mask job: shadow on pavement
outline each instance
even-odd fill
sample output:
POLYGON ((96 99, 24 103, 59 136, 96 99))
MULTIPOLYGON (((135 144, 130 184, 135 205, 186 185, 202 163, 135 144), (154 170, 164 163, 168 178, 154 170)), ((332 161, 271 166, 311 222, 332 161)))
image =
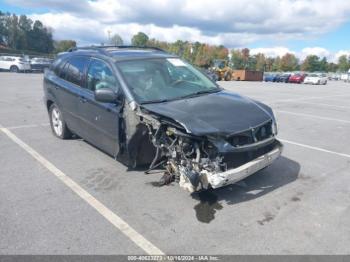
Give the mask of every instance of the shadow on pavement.
POLYGON ((193 198, 200 202, 194 206, 197 218, 200 222, 209 223, 215 218, 215 213, 223 208, 220 202, 225 201, 226 204, 231 205, 253 200, 269 193, 296 180, 298 178, 300 169, 300 164, 288 158, 281 156, 278 160, 269 167, 260 171, 238 183, 214 190, 209 190, 192 194, 193 198))

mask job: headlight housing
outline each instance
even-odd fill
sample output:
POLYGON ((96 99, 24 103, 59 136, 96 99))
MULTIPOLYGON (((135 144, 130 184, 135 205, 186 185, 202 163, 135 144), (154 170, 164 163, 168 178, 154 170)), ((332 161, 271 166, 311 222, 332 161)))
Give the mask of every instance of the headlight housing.
POLYGON ((276 119, 274 119, 272 123, 272 132, 275 137, 278 133, 278 127, 276 119))

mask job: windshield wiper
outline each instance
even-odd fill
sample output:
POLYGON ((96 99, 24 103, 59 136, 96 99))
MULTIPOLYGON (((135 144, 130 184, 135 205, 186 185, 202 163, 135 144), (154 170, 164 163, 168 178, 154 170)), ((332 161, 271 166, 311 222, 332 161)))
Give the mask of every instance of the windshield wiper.
POLYGON ((143 102, 140 103, 143 104, 147 104, 158 103, 162 103, 171 101, 180 100, 185 98, 194 97, 202 94, 215 93, 220 91, 223 89, 218 88, 217 89, 205 90, 198 91, 187 95, 173 98, 167 99, 151 100, 143 102))
POLYGON ((178 99, 186 98, 191 97, 197 96, 203 94, 215 93, 221 91, 221 89, 220 88, 216 88, 218 89, 204 90, 199 91, 183 96, 179 97, 178 99))
POLYGON ((157 100, 151 100, 143 102, 140 103, 142 104, 146 104, 157 103, 161 103, 171 101, 168 99, 161 99, 157 100))

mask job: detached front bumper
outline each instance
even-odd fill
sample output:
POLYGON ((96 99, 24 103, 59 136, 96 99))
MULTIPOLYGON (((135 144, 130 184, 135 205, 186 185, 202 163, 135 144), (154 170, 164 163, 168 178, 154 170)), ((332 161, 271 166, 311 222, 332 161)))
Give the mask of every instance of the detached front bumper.
POLYGON ((247 177, 268 166, 272 164, 282 153, 283 145, 280 143, 269 152, 245 164, 236 168, 231 169, 224 172, 207 174, 207 179, 212 188, 217 188, 231 184, 233 184, 247 177))

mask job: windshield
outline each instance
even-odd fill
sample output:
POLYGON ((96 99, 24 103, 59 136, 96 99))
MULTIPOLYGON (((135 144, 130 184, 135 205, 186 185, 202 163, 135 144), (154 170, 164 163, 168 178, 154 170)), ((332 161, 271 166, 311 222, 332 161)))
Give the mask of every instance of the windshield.
POLYGON ((178 99, 206 93, 215 92, 221 90, 203 74, 192 66, 178 58, 158 58, 156 59, 150 59, 136 60, 117 62, 117 66, 121 72, 128 86, 134 95, 136 100, 140 103, 146 103, 159 102, 178 99))
POLYGON ((225 66, 225 62, 222 60, 215 60, 214 63, 214 67, 216 68, 223 69, 225 66))

